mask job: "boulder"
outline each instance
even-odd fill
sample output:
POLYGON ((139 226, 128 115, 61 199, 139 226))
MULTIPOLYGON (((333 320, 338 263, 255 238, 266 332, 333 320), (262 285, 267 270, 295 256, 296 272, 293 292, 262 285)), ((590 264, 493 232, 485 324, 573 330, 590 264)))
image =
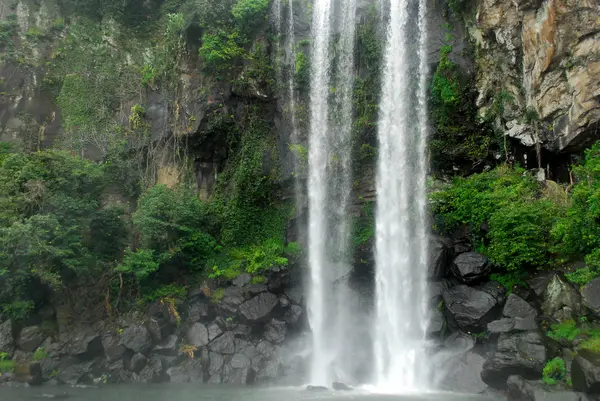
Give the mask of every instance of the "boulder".
POLYGON ((482 284, 475 286, 477 290, 486 292, 496 299, 499 305, 504 305, 506 300, 506 289, 499 283, 495 281, 489 281, 482 284))
POLYGON ((464 352, 459 352, 444 362, 444 377, 441 383, 442 390, 464 393, 472 393, 476 394, 481 393, 488 389, 487 384, 481 380, 481 373, 486 359, 472 350, 468 350, 464 352))
POLYGON ((278 304, 279 302, 277 295, 269 292, 262 293, 241 304, 240 310, 245 319, 251 322, 257 322, 266 320, 278 304))
POLYGON ((286 333, 286 322, 275 319, 272 319, 265 327, 265 329, 263 337, 268 341, 272 343, 280 344, 284 341, 286 333))
POLYGON ((135 353, 132 357, 129 363, 129 369, 127 369, 136 373, 140 373, 145 367, 148 361, 148 359, 143 355, 139 353, 135 353))
POLYGON ((593 394, 600 394, 600 355, 597 355, 590 352, 580 352, 574 359, 571 366, 571 371, 572 385, 574 390, 593 394))
POLYGON ((435 336, 441 335, 444 328, 445 322, 444 317, 442 313, 439 309, 435 308, 430 313, 429 326, 428 324, 427 331, 428 335, 435 336))
POLYGON ((245 300, 244 289, 240 287, 235 286, 231 286, 224 289, 223 293, 223 297, 219 300, 216 306, 218 310, 223 314, 233 314, 237 313, 240 306, 245 300))
POLYGON ((212 352, 220 354, 230 354, 228 355, 234 354, 235 350, 235 344, 234 346, 235 337, 234 333, 229 331, 224 333, 211 342, 208 347, 212 352))
POLYGON ((268 290, 267 285, 263 284, 251 284, 246 287, 246 288, 251 295, 255 295, 260 293, 265 292, 268 290))
POLYGON ((212 322, 214 323, 209 324, 207 329, 208 331, 208 338, 210 342, 222 334, 223 332, 220 327, 216 322, 212 322))
POLYGON ((581 293, 584 306, 596 317, 600 317, 600 278, 596 278, 586 285, 581 289, 581 293))
POLYGON ((552 317, 559 321, 577 318, 580 313, 582 308, 580 295, 575 288, 558 274, 554 274, 549 279, 543 296, 542 307, 542 311, 544 315, 552 317))
POLYGON ((152 349, 155 353, 167 356, 177 356, 178 354, 177 345, 178 339, 177 335, 173 334, 166 338, 160 343, 154 346, 152 349))
POLYGON ((588 401, 588 397, 584 394, 570 391, 562 391, 545 385, 540 381, 528 381, 519 376, 513 376, 508 377, 507 384, 507 401, 588 401))
POLYGON ((120 344, 127 348, 136 353, 142 353, 150 348, 152 344, 151 340, 151 336, 148 330, 145 326, 139 324, 135 324, 125 329, 121 335, 120 344))
POLYGON ((438 236, 432 236, 429 241, 429 262, 428 275, 429 279, 440 279, 446 276, 452 254, 452 242, 446 239, 438 236))
POLYGON ((134 380, 139 382, 146 383, 158 383, 167 381, 170 379, 166 372, 166 365, 162 358, 154 355, 149 358, 149 359, 147 364, 142 371, 138 374, 133 375, 134 380))
POLYGON ((86 383, 91 382, 90 372, 94 361, 78 362, 75 358, 61 361, 60 368, 57 369, 58 373, 56 378, 59 383, 71 385, 75 385, 81 383, 86 383))
POLYGON ((30 326, 22 329, 19 335, 17 343, 20 349, 27 352, 33 352, 43 343, 47 336, 43 333, 42 329, 38 326, 30 326))
POLYGON ((444 279, 441 280, 432 282, 429 283, 429 292, 430 302, 431 306, 436 307, 442 299, 442 293, 448 289, 453 287, 453 283, 450 280, 444 279))
POLYGON ((503 316, 510 318, 530 318, 534 319, 538 316, 538 312, 536 311, 534 307, 518 296, 514 294, 510 294, 507 300, 503 309, 503 316))
POLYGON ((167 374, 171 383, 183 384, 184 383, 203 383, 203 369, 202 365, 201 360, 187 360, 178 366, 172 367, 167 370, 167 374))
POLYGON ((299 322, 300 318, 302 315, 303 311, 302 307, 301 307, 297 305, 291 305, 289 309, 285 312, 283 319, 287 324, 293 325, 299 322))
POLYGON ((151 335, 153 342, 158 343, 162 341, 163 336, 161 326, 157 318, 150 318, 146 325, 151 335))
POLYGON ((505 333, 509 332, 530 331, 536 331, 538 328, 537 322, 532 318, 503 318, 492 322, 487 325, 487 330, 492 334, 505 333))
POLYGON ((211 308, 206 302, 201 302, 200 301, 189 304, 187 313, 188 317, 188 320, 192 323, 209 320, 212 317, 211 308))
POLYGON ((232 368, 237 369, 241 369, 249 367, 251 365, 251 361, 250 360, 246 355, 237 353, 239 354, 234 354, 229 364, 232 368))
POLYGON ((6 353, 8 356, 8 358, 11 358, 15 348, 15 344, 13 336, 13 332, 12 321, 8 320, 0 324, 0 353, 6 353))
POLYGON ((541 373, 545 365, 548 356, 544 344, 542 335, 537 332, 527 332, 523 333, 503 333, 499 335, 498 341, 496 349, 491 358, 486 361, 483 367, 482 376, 483 381, 492 387, 499 389, 506 389, 506 382, 509 376, 514 375, 518 375, 528 379, 533 380, 541 378, 541 373))
POLYGON ((491 266, 489 259, 487 257, 476 252, 466 252, 456 257, 451 267, 451 271, 457 279, 466 284, 474 284, 482 281, 490 274, 491 266))
POLYGON ((329 391, 328 387, 320 386, 307 385, 305 389, 306 391, 317 392, 329 391))
POLYGON ((209 342, 209 336, 207 327, 203 324, 198 322, 193 324, 190 328, 187 333, 187 343, 196 347, 201 347, 206 346, 209 342))
POLYGON ((484 330, 489 322, 493 321, 500 314, 500 306, 496 298, 484 291, 481 291, 465 285, 461 285, 445 290, 442 296, 444 303, 444 315, 449 326, 453 329, 459 329, 469 332, 480 332, 484 330))
POLYGON ((114 361, 120 359, 127 349, 121 344, 119 338, 115 335, 111 333, 106 333, 108 334, 103 335, 101 340, 104 351, 105 357, 110 361, 114 361))
POLYGON ((209 352, 209 362, 208 371, 211 377, 212 378, 216 376, 219 376, 219 383, 220 381, 220 375, 224 362, 223 356, 217 353, 213 352, 209 352))
POLYGON ((232 281, 232 285, 239 287, 243 287, 248 284, 249 284, 252 279, 252 275, 246 272, 242 273, 232 281))
POLYGON ((332 388, 337 391, 348 391, 352 390, 352 388, 345 384, 340 382, 333 382, 332 384, 332 388))
POLYGON ((290 307, 291 303, 288 298, 283 295, 279 297, 279 303, 282 309, 284 310, 290 307))
POLYGON ((102 356, 104 353, 104 349, 102 343, 102 339, 100 335, 89 327, 81 327, 72 330, 67 337, 66 343, 68 344, 67 349, 68 353, 75 356, 81 356, 85 355, 88 359, 92 359, 98 356, 102 356))

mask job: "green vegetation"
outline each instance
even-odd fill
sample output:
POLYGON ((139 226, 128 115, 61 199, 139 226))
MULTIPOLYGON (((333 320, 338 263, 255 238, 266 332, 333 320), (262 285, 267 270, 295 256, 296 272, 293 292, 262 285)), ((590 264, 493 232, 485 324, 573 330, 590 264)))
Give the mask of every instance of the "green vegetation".
POLYGON ((456 166, 465 173, 478 170, 485 160, 493 160, 493 153, 499 149, 495 135, 489 122, 481 120, 477 114, 477 109, 475 105, 476 93, 472 87, 462 82, 467 81, 461 76, 457 66, 450 58, 453 49, 452 44, 454 39, 448 31, 440 51, 440 60, 432 79, 430 96, 431 114, 434 125, 434 131, 430 144, 434 166, 438 171, 451 172, 456 166))
POLYGON ((33 358, 34 361, 41 361, 47 358, 48 357, 48 353, 42 348, 41 347, 34 351, 33 358))
POLYGON ((352 242, 353 246, 359 248, 370 244, 371 243, 375 233, 375 203, 371 201, 365 201, 363 205, 362 211, 360 216, 354 220, 353 229, 352 242))
POLYGON ((571 342, 581 334, 582 332, 576 325, 575 321, 571 320, 569 320, 556 324, 552 325, 550 330, 547 332, 547 336, 557 341, 565 340, 571 342))
POLYGON ((549 385, 554 385, 560 382, 565 380, 566 376, 566 368, 564 360, 558 357, 548 361, 543 370, 543 376, 542 378, 545 383, 549 385))
POLYGON ((474 246, 488 256, 497 268, 505 285, 526 274, 527 269, 558 265, 577 260, 585 259, 586 267, 566 274, 567 278, 574 283, 583 285, 600 275, 600 175, 600 144, 595 144, 586 152, 585 161, 574 169, 576 180, 569 197, 563 188, 552 182, 538 183, 521 169, 507 166, 502 166, 484 173, 471 175, 467 178, 456 178, 452 184, 430 195, 436 218, 437 228, 443 232, 451 232, 462 224, 471 227, 472 239, 474 246), (514 272, 518 276, 505 276, 505 271, 514 272))
POLYGON ((494 273, 490 275, 490 280, 497 282, 504 287, 507 291, 506 295, 508 296, 517 287, 528 288, 527 282, 525 281, 527 277, 527 273, 523 271, 512 271, 504 273, 494 273))
POLYGON ((296 51, 295 76, 295 82, 299 90, 307 89, 310 81, 310 67, 308 59, 306 55, 303 51, 296 51))

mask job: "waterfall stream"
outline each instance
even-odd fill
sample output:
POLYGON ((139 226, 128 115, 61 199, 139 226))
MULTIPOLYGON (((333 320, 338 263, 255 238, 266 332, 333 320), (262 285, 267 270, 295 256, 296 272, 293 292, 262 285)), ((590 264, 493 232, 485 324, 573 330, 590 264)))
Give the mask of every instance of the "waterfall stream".
POLYGON ((426 162, 425 145, 427 129, 426 120, 426 51, 425 0, 419 1, 418 16, 414 15, 414 2, 407 0, 389 0, 390 7, 383 73, 378 128, 379 147, 378 154, 376 227, 376 308, 374 329, 375 385, 378 390, 386 392, 406 392, 422 390, 427 387, 426 355, 427 303, 427 233, 425 180, 426 176, 426 162))
POLYGON ((354 81, 354 45, 356 9, 356 0, 346 0, 338 2, 331 0, 315 0, 313 7, 310 108, 309 157, 309 257, 310 271, 308 312, 312 335, 312 359, 310 373, 310 383, 329 386, 333 380, 346 380, 349 374, 348 357, 348 328, 350 317, 349 303, 351 291, 347 284, 347 276, 351 270, 348 252, 350 225, 348 219, 348 205, 352 183, 351 169, 352 92, 354 81), (340 16, 336 24, 334 15, 340 16), (334 10, 334 4, 341 8, 334 10))

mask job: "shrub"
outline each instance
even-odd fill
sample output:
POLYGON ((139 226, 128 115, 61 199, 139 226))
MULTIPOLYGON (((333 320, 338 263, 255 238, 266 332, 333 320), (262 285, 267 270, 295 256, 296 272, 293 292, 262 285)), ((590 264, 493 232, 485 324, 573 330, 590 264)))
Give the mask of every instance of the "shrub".
POLYGON ((491 215, 489 222, 489 232, 487 236, 489 240, 489 245, 485 251, 495 265, 502 266, 513 271, 525 266, 546 266, 550 261, 550 256, 548 252, 552 244, 550 233, 553 224, 560 211, 556 205, 549 201, 543 199, 531 201, 519 201, 505 206, 491 215))
POLYGON ((238 24, 251 28, 258 25, 265 20, 269 5, 269 0, 239 0, 232 6, 232 15, 238 24))
POLYGON ((570 342, 572 341, 581 334, 581 330, 576 327, 576 322, 572 320, 568 320, 557 324, 553 324, 550 331, 546 334, 551 338, 557 341, 566 340, 570 342))
POLYGON ((243 42, 243 38, 238 31, 228 32, 221 30, 214 33, 205 33, 202 37, 202 45, 199 50, 199 54, 203 59, 207 67, 219 70, 226 69, 232 66, 237 59, 242 57, 245 53, 242 46, 243 42))
POLYGON ((554 385, 561 381, 565 380, 566 374, 566 368, 564 360, 558 357, 548 361, 543 370, 543 380, 546 384, 550 385, 554 385))
POLYGON ((507 290, 507 296, 518 286, 526 288, 529 286, 525 280, 528 276, 526 272, 520 271, 513 271, 505 273, 494 273, 490 275, 490 280, 498 282, 501 285, 507 290))

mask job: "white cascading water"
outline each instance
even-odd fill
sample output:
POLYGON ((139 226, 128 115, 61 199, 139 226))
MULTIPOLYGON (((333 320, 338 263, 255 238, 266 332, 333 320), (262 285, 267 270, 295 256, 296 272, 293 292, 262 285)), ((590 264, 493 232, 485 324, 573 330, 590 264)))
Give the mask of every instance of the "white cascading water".
POLYGON ((310 267, 308 311, 312 342, 312 357, 310 371, 310 384, 329 386, 333 380, 343 381, 348 377, 350 369, 346 366, 349 357, 348 324, 350 316, 348 300, 350 296, 345 280, 350 270, 347 248, 349 237, 349 225, 347 211, 351 186, 351 170, 350 155, 352 119, 352 94, 354 70, 353 56, 356 6, 356 0, 344 0, 340 2, 339 41, 335 44, 330 43, 333 35, 333 0, 315 0, 313 4, 310 100, 309 169, 308 191, 309 195, 309 263, 310 267), (333 53, 338 56, 334 61, 333 53))
POLYGON ((428 323, 427 294, 427 241, 426 194, 425 187, 427 166, 425 148, 427 134, 426 85, 427 68, 426 51, 426 0, 420 0, 416 17, 413 0, 388 0, 389 14, 378 127, 379 146, 378 155, 376 228, 376 310, 374 326, 375 387, 378 391, 394 393, 421 391, 427 388, 428 380, 426 346, 426 332, 428 323))

